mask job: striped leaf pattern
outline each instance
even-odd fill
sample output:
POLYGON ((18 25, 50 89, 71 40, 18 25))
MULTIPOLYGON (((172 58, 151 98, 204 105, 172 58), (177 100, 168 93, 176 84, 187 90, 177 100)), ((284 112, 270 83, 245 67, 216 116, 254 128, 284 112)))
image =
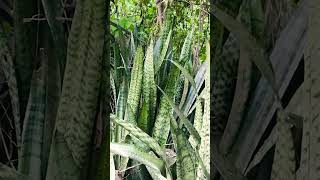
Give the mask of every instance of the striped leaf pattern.
MULTIPOLYGON (((173 108, 172 108, 168 99, 164 96, 162 96, 160 100, 159 110, 155 120, 155 122, 152 137, 153 137, 158 141, 161 146, 164 146, 168 137, 170 129, 170 119, 173 112, 173 108)), ((171 81, 167 81, 167 84, 165 90, 169 98, 174 99, 174 95, 175 91, 176 83, 175 79, 177 79, 178 71, 171 71, 171 72, 168 77, 171 81)))
MULTIPOLYGON (((222 139, 223 142, 220 146, 220 148, 223 153, 227 153, 236 139, 237 132, 239 131, 242 118, 245 110, 245 106, 248 98, 251 84, 252 66, 250 59, 250 51, 247 50, 240 40, 239 47, 237 47, 237 51, 234 55, 235 59, 235 64, 237 74, 237 78, 234 91, 234 96, 230 111, 228 118, 228 122, 225 129, 222 139)), ((240 9, 238 17, 242 23, 246 26, 253 35, 258 38, 262 37, 264 30, 264 19, 263 8, 260 0, 251 0, 253 1, 244 0, 240 9)), ((234 40, 232 41, 237 41, 232 34, 228 37, 234 40)), ((226 56, 227 59, 230 56, 226 56)))
POLYGON ((165 92, 161 89, 159 89, 161 92, 169 102, 171 106, 172 108, 173 106, 174 111, 180 119, 182 123, 180 124, 179 125, 180 128, 183 124, 184 125, 190 134, 195 140, 198 144, 200 142, 201 138, 199 134, 195 128, 194 128, 192 124, 189 120, 183 113, 174 103, 165 92))
POLYGON ((131 73, 131 77, 130 86, 128 94, 128 103, 130 106, 132 110, 132 116, 135 117, 136 117, 137 109, 138 107, 141 94, 142 83, 143 73, 143 59, 144 61, 143 51, 142 47, 138 47, 136 52, 135 54, 134 61, 131 73))
POLYGON ((223 133, 224 129, 227 128, 223 137, 224 144, 221 148, 224 154, 229 150, 234 140, 241 123, 240 121, 244 111, 244 106, 246 102, 250 86, 251 64, 248 59, 252 60, 257 66, 262 73, 268 80, 273 88, 276 89, 272 68, 265 56, 263 48, 256 42, 255 38, 261 38, 264 27, 264 17, 261 2, 256 0, 252 1, 243 0, 241 8, 238 17, 242 24, 235 20, 231 22, 232 18, 214 5, 213 8, 214 16, 216 16, 225 27, 229 29, 231 33, 224 46, 221 56, 221 63, 217 66, 218 71, 213 92, 215 100, 212 109, 215 119, 214 128, 213 132, 219 137, 223 133), (239 62, 239 47, 241 47, 241 62, 239 62), (237 68, 238 70, 238 82, 233 77, 237 76, 237 68), (229 117, 228 126, 226 127, 228 117, 229 117), (246 25, 247 30, 241 25, 246 25), (253 33, 254 37, 249 33, 249 31, 253 33), (237 91, 234 98, 234 91, 237 91), (234 88, 237 86, 238 90, 234 88))
POLYGON ((171 41, 172 29, 172 20, 169 18, 171 17, 166 17, 166 19, 163 26, 162 27, 161 31, 154 50, 154 67, 156 74, 159 71, 163 63, 169 49, 170 41, 171 41))
MULTIPOLYGON (((171 39, 172 31, 171 28, 165 40, 161 50, 159 59, 155 62, 157 62, 157 64, 155 64, 155 72, 159 72, 158 71, 160 68, 163 62, 164 61, 167 54, 167 52, 169 48, 170 43, 171 39)), ((165 37, 164 35, 163 37, 165 37)))
POLYGON ((62 90, 57 119, 49 161, 49 165, 47 179, 57 179, 62 180, 66 179, 70 180, 85 177, 85 172, 80 171, 88 160, 88 156, 92 133, 94 123, 98 104, 98 96, 100 84, 103 49, 105 30, 104 26, 105 8, 105 2, 102 0, 82 0, 77 1, 76 10, 73 20, 71 31, 69 37, 66 67, 63 82, 62 90), (66 166, 71 168, 67 171, 66 166))
POLYGON ((320 88, 319 79, 319 71, 320 43, 316 38, 320 29, 320 23, 319 19, 320 15, 320 3, 317 1, 306 1, 306 4, 309 9, 309 22, 307 30, 307 37, 306 35, 307 43, 305 49, 305 77, 305 99, 304 97, 305 102, 304 106, 305 108, 303 126, 303 134, 301 154, 302 154, 301 161, 301 165, 302 175, 301 179, 306 180, 315 180, 319 179, 320 175, 320 150, 320 135, 319 130, 320 126, 319 107, 319 92, 320 88))
POLYGON ((258 43, 256 38, 251 35, 247 28, 246 28, 240 23, 235 20, 227 14, 225 13, 214 5, 212 7, 214 16, 218 18, 224 24, 226 28, 230 30, 241 43, 243 47, 244 48, 250 52, 250 59, 257 67, 261 73, 263 77, 265 77, 270 85, 277 101, 275 102, 280 102, 278 92, 278 87, 276 83, 275 78, 274 72, 272 66, 270 62, 267 58, 264 50, 261 44, 258 43))
MULTIPOLYGON (((171 40, 174 32, 171 27, 171 22, 165 21, 166 25, 160 32, 160 36, 154 45, 153 43, 154 37, 150 37, 150 42, 144 51, 144 42, 137 42, 142 44, 136 49, 134 58, 132 62, 132 68, 129 68, 128 75, 122 75, 121 83, 125 83, 126 77, 130 77, 130 82, 129 87, 123 88, 120 82, 119 87, 115 86, 118 98, 117 102, 114 103, 116 115, 110 113, 113 127, 121 127, 125 132, 123 137, 111 140, 113 157, 115 165, 115 171, 120 171, 122 175, 129 179, 149 179, 150 175, 153 179, 166 179, 171 180, 176 177, 170 172, 177 173, 177 179, 208 179, 210 158, 209 154, 209 142, 210 136, 209 131, 210 101, 210 97, 198 97, 201 92, 204 96, 208 96, 210 88, 209 84, 203 91, 204 74, 207 64, 202 66, 196 78, 193 73, 192 68, 192 57, 191 52, 193 41, 194 30, 191 30, 185 38, 183 45, 179 53, 176 55, 176 49, 172 48, 171 40), (149 164, 145 160, 153 159, 151 157, 157 157, 163 164, 163 168, 152 168, 153 165, 149 164), (122 107, 120 104, 121 92, 128 88, 128 95, 122 107), (189 110, 197 98, 196 118, 192 116, 188 117, 193 110, 189 110), (197 148, 194 149, 188 139, 189 137, 197 148), (201 133, 202 129, 208 131, 207 133, 201 133), (144 155, 146 159, 141 159, 140 155, 144 155), (117 154, 122 157, 119 161, 117 154), (123 109, 125 109, 124 118, 123 117, 123 109), (188 105, 184 107, 185 101, 188 105), (177 88, 179 83, 181 88, 177 88), (203 113, 208 113, 206 117, 203 113), (203 127, 203 123, 208 127, 203 127), (200 152, 205 154, 200 156, 200 152)), ((132 51, 132 45, 128 44, 123 47, 128 49, 128 51, 132 51)), ((120 136, 112 129, 113 135, 120 136)), ((206 77, 209 78, 209 70, 206 77)), ((114 69, 119 67, 115 64, 114 69)), ((211 82, 207 79, 206 84, 211 82)), ((119 56, 114 53, 114 57, 119 56)), ((123 59, 125 62, 128 58, 123 59)))
POLYGON ((233 96, 233 91, 235 87, 234 85, 236 81, 232 78, 236 76, 237 65, 237 61, 239 57, 239 45, 234 36, 230 35, 223 47, 221 58, 221 62, 217 68, 219 69, 216 75, 216 79, 214 82, 213 91, 213 99, 214 99, 212 107, 213 116, 212 131, 215 136, 220 136, 222 135, 226 125, 229 112, 231 108, 233 96))
POLYGON ((71 31, 74 32, 70 34, 66 69, 58 115, 57 128, 58 131, 65 132, 66 139, 71 149, 76 162, 80 165, 85 161, 86 153, 91 136, 90 136, 93 125, 97 103, 98 90, 100 85, 102 52, 103 54, 104 32, 103 22, 104 12, 104 1, 100 0, 91 1, 85 0, 87 1, 79 1, 78 7, 78 16, 75 16, 74 21, 75 25, 71 31), (76 125, 81 127, 78 129, 74 129, 76 125), (76 25, 81 22, 81 28, 76 25), (75 34, 79 32, 81 34, 75 34))
POLYGON ((154 169, 158 169, 159 170, 163 169, 164 165, 164 164, 160 159, 155 157, 155 156, 148 154, 150 153, 143 152, 136 148, 132 145, 116 143, 110 143, 110 151, 115 154, 118 154, 125 157, 130 157, 130 158, 138 161, 154 169))
POLYGON ((182 129, 179 129, 177 124, 173 118, 171 118, 171 131, 173 139, 177 153, 177 162, 176 160, 177 166, 177 179, 182 179, 180 180, 187 179, 196 179, 196 173, 195 169, 196 165, 193 157, 195 152, 189 151, 193 149, 192 148, 189 142, 186 138, 182 129), (186 147, 191 147, 191 149, 186 147))
POLYGON ((295 179, 295 172, 296 168, 295 155, 293 139, 290 124, 283 119, 283 117, 279 117, 279 122, 278 120, 279 126, 278 125, 277 128, 278 134, 276 144, 274 159, 272 166, 272 170, 271 177, 272 180, 278 180, 295 179))
MULTIPOLYGON (((168 75, 169 82, 168 80, 164 90, 165 94, 164 93, 160 100, 159 110, 155 120, 154 128, 152 136, 158 141, 161 146, 163 146, 166 142, 170 129, 170 121, 173 111, 172 103, 174 104, 176 90, 179 83, 180 72, 178 68, 176 66, 172 66, 168 75)), ((187 60, 190 54, 191 45, 192 43, 193 31, 191 31, 187 36, 185 39, 181 52, 179 59, 179 63, 184 64, 187 60)))
POLYGON ((154 121, 154 115, 156 103, 156 87, 154 73, 155 75, 154 71, 153 46, 153 42, 151 39, 151 42, 147 50, 143 70, 143 87, 142 91, 143 97, 143 105, 142 110, 145 114, 138 119, 138 126, 145 132, 149 134, 151 134, 154 121))
POLYGON ((46 87, 47 61, 46 59, 42 59, 42 64, 40 68, 34 71, 31 84, 29 100, 27 107, 23 126, 22 139, 22 146, 21 153, 19 161, 18 170, 23 174, 29 175, 31 177, 35 180, 41 180, 41 166, 43 135, 43 131, 45 115, 45 109, 46 87))
POLYGON ((113 115, 110 116, 110 117, 116 124, 120 125, 128 131, 129 131, 130 134, 134 136, 138 139, 143 142, 151 148, 154 149, 157 154, 163 157, 164 157, 164 151, 159 145, 156 141, 147 134, 137 127, 131 123, 126 121, 120 120, 113 115))
MULTIPOLYGON (((125 117, 124 112, 125 114, 126 104, 126 91, 125 85, 124 81, 121 85, 120 90, 118 95, 116 111, 116 114, 119 119, 124 119, 125 117)), ((120 142, 120 138, 121 139, 123 138, 123 134, 122 129, 118 126, 116 126, 116 142, 120 142)))

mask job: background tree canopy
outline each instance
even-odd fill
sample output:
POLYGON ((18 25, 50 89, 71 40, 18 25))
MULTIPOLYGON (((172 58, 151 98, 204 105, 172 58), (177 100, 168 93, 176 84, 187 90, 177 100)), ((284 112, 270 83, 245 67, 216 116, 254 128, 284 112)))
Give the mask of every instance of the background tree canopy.
MULTIPOLYGON (((115 26, 111 26, 111 31, 117 39, 123 31, 126 30, 132 32, 136 38, 143 42, 147 41, 151 34, 155 35, 159 34, 160 28, 159 24, 157 22, 157 5, 156 1, 116 0, 111 3, 111 22, 115 23, 115 26)), ((200 60, 205 61, 205 42, 209 36, 209 2, 202 0, 196 0, 194 1, 174 1, 171 5, 167 7, 170 12, 170 16, 175 17, 173 29, 173 42, 175 47, 181 48, 185 37, 192 28, 196 29, 194 37, 196 46, 199 46, 196 51, 200 51, 200 60)))

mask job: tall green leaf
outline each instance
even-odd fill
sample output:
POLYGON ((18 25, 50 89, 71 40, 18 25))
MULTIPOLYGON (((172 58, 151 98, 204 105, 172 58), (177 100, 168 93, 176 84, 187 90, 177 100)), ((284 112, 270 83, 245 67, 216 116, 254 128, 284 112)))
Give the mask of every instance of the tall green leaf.
POLYGON ((138 47, 134 58, 133 67, 131 73, 131 77, 130 86, 128 94, 128 103, 131 107, 132 111, 132 116, 135 117, 136 117, 137 109, 138 107, 141 94, 142 83, 143 73, 143 59, 144 61, 143 51, 142 47, 138 47))
POLYGON ((87 173, 81 169, 85 167, 89 157, 92 133, 96 116, 98 104, 98 96, 101 85, 102 62, 105 33, 104 19, 106 11, 105 1, 101 0, 84 0, 82 1, 77 1, 76 9, 72 24, 72 27, 69 36, 67 58, 67 62, 63 82, 62 90, 54 134, 50 153, 48 169, 46 179, 49 180, 57 179, 62 180, 72 180, 79 179, 86 176, 87 173))
POLYGON ((31 84, 29 100, 27 107, 23 126, 21 155, 19 160, 18 171, 31 177, 35 180, 41 180, 41 163, 42 153, 43 133, 45 114, 46 90, 46 76, 48 68, 47 65, 47 59, 43 58, 41 67, 34 71, 31 84))
POLYGON ((187 179, 196 179, 196 163, 192 157, 194 152, 190 151, 193 148, 186 148, 187 145, 191 146, 185 136, 184 132, 180 129, 179 129, 177 124, 173 118, 171 118, 171 131, 173 138, 173 139, 177 153, 177 179, 182 179, 180 180, 187 179))
POLYGON ((163 62, 164 61, 168 51, 169 45, 171 40, 172 30, 170 30, 168 35, 167 36, 167 37, 162 47, 159 59, 156 61, 155 66, 155 72, 157 73, 159 70, 163 62))
POLYGON ((143 85, 142 89, 143 95, 142 99, 143 99, 142 113, 143 113, 138 120, 138 126, 144 131, 149 134, 151 134, 153 125, 154 123, 154 117, 156 102, 156 91, 155 76, 153 54, 153 41, 151 40, 150 44, 147 50, 144 64, 143 73, 143 85))

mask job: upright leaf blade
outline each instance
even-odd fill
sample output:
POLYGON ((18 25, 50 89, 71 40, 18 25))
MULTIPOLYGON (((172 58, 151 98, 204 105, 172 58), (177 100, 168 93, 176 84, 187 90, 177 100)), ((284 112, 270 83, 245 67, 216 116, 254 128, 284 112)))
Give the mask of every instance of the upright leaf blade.
POLYGON ((144 113, 138 120, 138 126, 143 130, 149 134, 151 134, 153 125, 154 123, 154 117, 156 102, 156 93, 155 76, 153 56, 153 42, 152 39, 146 53, 146 58, 144 63, 143 76, 143 90, 142 88, 143 96, 143 100, 142 113, 144 113))
POLYGON ((105 1, 101 0, 84 0, 82 1, 77 1, 76 8, 68 41, 67 62, 63 81, 62 92, 60 97, 59 106, 54 134, 50 152, 49 162, 46 180, 58 179, 62 180, 66 179, 71 180, 79 179, 82 176, 86 176, 87 172, 81 170, 89 159, 92 135, 92 131, 97 112, 99 91, 101 84, 102 66, 101 68, 105 39, 105 17, 106 10, 105 1))
POLYGON ((131 77, 130 86, 128 94, 128 104, 131 106, 132 110, 132 116, 135 117, 136 117, 137 110, 140 98, 142 85, 143 71, 143 52, 142 47, 138 47, 135 56, 133 66, 133 68, 131 72, 131 77))
POLYGON ((43 135, 43 131, 45 115, 45 109, 46 87, 47 61, 46 59, 42 59, 42 65, 39 70, 35 70, 33 74, 28 105, 27 106, 24 123, 23 127, 24 127, 22 134, 22 142, 21 155, 19 161, 18 170, 23 174, 29 175, 32 179, 37 180, 41 180, 41 166, 43 135))
POLYGON ((181 129, 179 129, 177 124, 173 118, 171 118, 171 131, 173 139, 177 153, 177 178, 182 180, 185 179, 196 179, 196 163, 192 157, 193 153, 190 148, 186 148, 187 145, 191 146, 187 140, 184 133, 181 129))
POLYGON ((165 59, 165 57, 166 57, 170 42, 172 34, 172 30, 170 30, 165 42, 164 43, 162 47, 159 59, 155 62, 157 62, 155 65, 155 72, 157 73, 159 70, 162 64, 165 59))

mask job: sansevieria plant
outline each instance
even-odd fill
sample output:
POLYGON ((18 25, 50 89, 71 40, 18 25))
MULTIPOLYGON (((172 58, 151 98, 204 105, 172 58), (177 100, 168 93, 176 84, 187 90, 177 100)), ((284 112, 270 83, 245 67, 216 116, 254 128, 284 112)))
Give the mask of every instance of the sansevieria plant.
POLYGON ((209 44, 207 48, 207 59, 200 67, 196 73, 189 70, 192 63, 191 49, 195 30, 190 30, 189 34, 186 36, 181 50, 175 49, 172 42, 173 36, 172 24, 168 19, 157 38, 151 37, 145 48, 141 45, 136 46, 133 35, 127 45, 115 41, 111 59, 113 67, 110 77, 114 102, 111 105, 113 112, 110 116, 111 121, 110 152, 110 172, 112 178, 123 177, 135 179, 209 179, 210 166, 209 147, 210 108, 209 53, 209 44))

